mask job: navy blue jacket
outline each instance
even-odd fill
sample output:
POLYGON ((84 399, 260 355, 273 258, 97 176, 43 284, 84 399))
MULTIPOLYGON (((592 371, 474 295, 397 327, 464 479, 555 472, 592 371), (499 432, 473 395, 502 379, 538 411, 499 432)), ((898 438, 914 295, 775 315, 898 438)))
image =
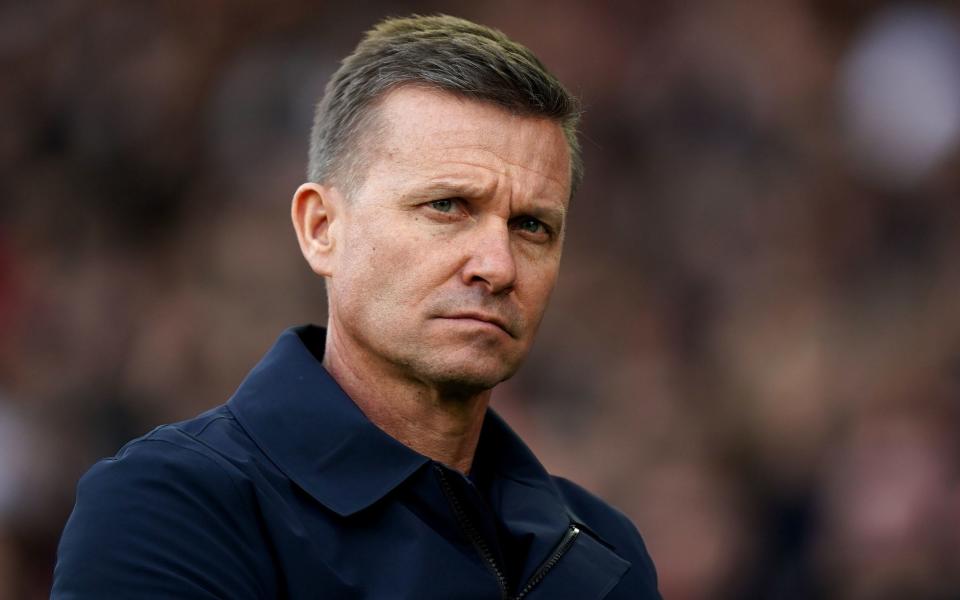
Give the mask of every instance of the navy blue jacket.
POLYGON ((370 422, 321 365, 324 329, 309 326, 286 331, 227 403, 188 421, 160 427, 123 447, 115 457, 98 462, 79 482, 76 505, 60 541, 52 595, 53 599, 195 598, 246 599, 250 598, 573 599, 659 599, 654 568, 637 531, 625 516, 573 483, 549 475, 523 442, 492 410, 488 410, 469 478, 404 446, 370 422))

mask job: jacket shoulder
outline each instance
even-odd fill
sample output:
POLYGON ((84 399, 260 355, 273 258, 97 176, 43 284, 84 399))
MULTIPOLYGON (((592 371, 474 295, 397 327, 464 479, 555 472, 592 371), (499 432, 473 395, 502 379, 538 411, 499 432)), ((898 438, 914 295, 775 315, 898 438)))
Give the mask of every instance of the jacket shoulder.
POLYGON ((244 493, 242 475, 189 429, 204 426, 200 417, 182 425, 163 426, 125 445, 115 456, 96 463, 79 481, 75 506, 61 537, 55 570, 52 598, 145 597, 222 597, 241 598, 267 595, 261 584, 265 560, 255 549, 260 547, 251 498, 244 493))

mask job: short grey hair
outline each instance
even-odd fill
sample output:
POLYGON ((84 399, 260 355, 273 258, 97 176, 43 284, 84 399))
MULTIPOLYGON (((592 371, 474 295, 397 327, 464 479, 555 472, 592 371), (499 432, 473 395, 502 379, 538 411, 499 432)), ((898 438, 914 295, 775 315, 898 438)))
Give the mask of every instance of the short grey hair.
POLYGON ((404 85, 419 85, 448 92, 469 99, 495 104, 515 114, 550 119, 562 127, 568 143, 571 159, 571 196, 578 187, 584 174, 577 133, 580 111, 579 103, 546 68, 529 49, 509 39, 501 32, 466 20, 445 15, 385 19, 368 31, 353 53, 345 58, 328 83, 323 97, 317 106, 310 142, 308 180, 317 183, 336 183, 349 192, 365 175, 367 153, 361 149, 363 137, 375 129, 374 104, 392 89, 404 85))

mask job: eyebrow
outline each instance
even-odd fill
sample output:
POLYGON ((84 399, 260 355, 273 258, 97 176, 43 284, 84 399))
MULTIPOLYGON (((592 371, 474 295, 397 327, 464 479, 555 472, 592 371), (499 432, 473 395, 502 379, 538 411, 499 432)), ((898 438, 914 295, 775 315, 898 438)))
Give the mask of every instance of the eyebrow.
MULTIPOLYGON (((429 196, 440 194, 466 198, 479 198, 489 194, 491 186, 487 186, 447 179, 438 179, 426 183, 411 190, 408 196, 429 196)), ((534 217, 542 221, 562 226, 565 221, 566 208, 561 205, 547 204, 535 204, 535 200, 531 202, 527 202, 516 208, 518 213, 534 217)))
POLYGON ((489 194, 491 186, 486 186, 450 180, 435 180, 426 183, 411 190, 410 195, 432 195, 440 193, 466 197, 481 197, 489 194))
POLYGON ((554 224, 560 227, 565 221, 566 209, 561 206, 553 206, 537 205, 535 206, 525 207, 522 213, 533 217, 545 222, 554 224))

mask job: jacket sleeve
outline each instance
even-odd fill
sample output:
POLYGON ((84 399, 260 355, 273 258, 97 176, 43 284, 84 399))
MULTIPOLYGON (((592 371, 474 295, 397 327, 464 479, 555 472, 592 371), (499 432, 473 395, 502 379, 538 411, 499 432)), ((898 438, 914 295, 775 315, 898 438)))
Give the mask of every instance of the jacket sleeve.
POLYGON ((271 580, 263 570, 271 568, 250 502, 240 492, 240 486, 224 464, 200 450, 161 439, 149 437, 131 443, 114 458, 103 460, 90 469, 78 485, 76 504, 60 540, 51 598, 61 600, 112 598, 244 599, 270 597, 263 583, 271 580))

